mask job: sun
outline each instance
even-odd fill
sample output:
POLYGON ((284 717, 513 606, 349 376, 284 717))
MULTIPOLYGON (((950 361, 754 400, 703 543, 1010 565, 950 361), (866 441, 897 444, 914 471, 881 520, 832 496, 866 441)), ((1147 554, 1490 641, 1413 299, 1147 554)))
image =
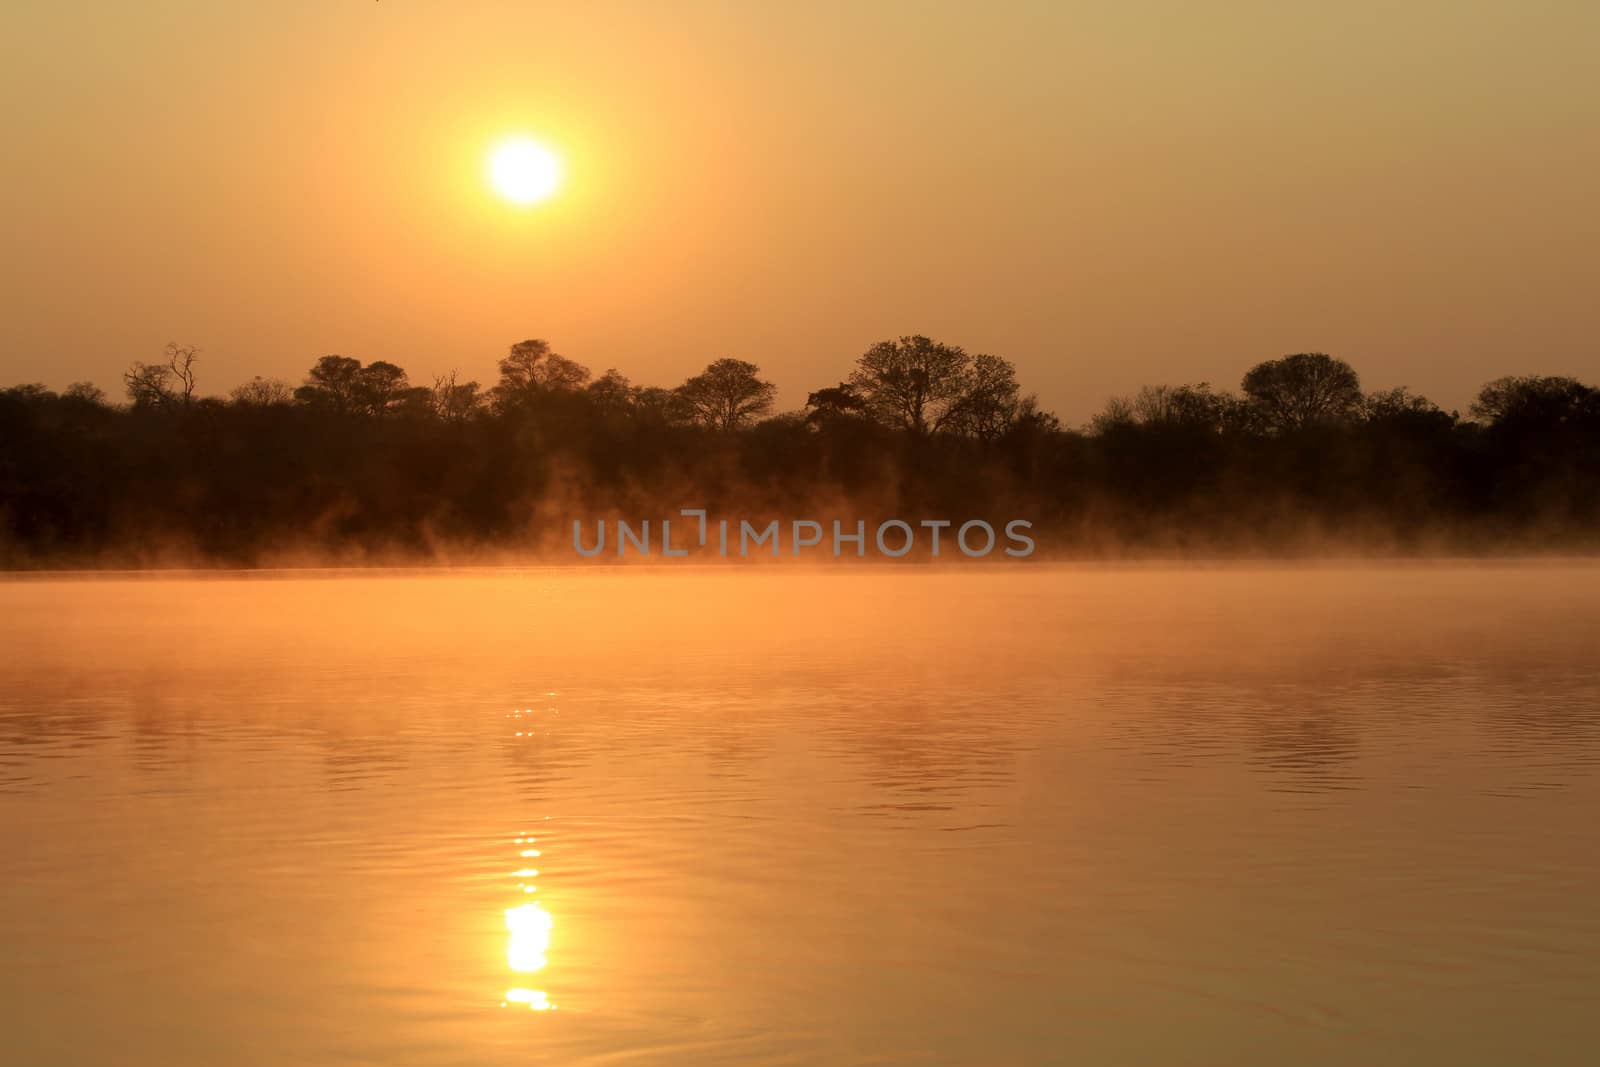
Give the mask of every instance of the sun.
POLYGON ((489 154, 487 171, 492 186, 504 199, 519 205, 529 205, 543 201, 552 196, 560 186, 562 175, 560 160, 549 148, 528 136, 509 137, 496 144, 489 154))

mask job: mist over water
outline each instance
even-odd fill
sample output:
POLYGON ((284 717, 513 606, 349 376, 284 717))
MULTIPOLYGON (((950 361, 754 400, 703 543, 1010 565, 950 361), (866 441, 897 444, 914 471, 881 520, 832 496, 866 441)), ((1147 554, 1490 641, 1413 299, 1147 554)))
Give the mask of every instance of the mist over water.
POLYGON ((1587 1064, 1600 1041, 1600 862, 1594 850, 1600 771, 1600 566, 1573 563, 1419 564, 752 569, 686 567, 55 578, 0 581, 0 947, 0 1057, 16 1063, 801 1064, 1587 1064))

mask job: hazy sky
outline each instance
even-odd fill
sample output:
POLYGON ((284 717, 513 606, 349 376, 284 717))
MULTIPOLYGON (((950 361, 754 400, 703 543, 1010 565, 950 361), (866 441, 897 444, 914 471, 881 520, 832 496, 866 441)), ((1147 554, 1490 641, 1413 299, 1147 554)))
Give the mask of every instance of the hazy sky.
POLYGON ((871 3, 573 4, 335 0, 241 3, 189 0, 89 3, 9 4, 0 18, 5 267, 0 382, 93 380, 113 392, 128 361, 155 357, 169 339, 202 346, 201 391, 221 393, 257 372, 297 381, 322 353, 395 361, 421 381, 452 366, 489 384, 509 343, 539 336, 598 372, 614 364, 640 383, 673 384, 723 354, 755 360, 780 386, 783 407, 840 378, 871 341, 915 331, 1014 360, 1024 383, 1073 423, 1142 382, 1207 380, 1232 388, 1250 363, 1284 353, 1320 349, 1351 360, 1370 389, 1406 383, 1453 408, 1499 373, 1600 374, 1600 3, 1568 2, 871 3), (501 204, 485 185, 483 156, 498 137, 523 130, 550 142, 567 161, 562 195, 532 209, 501 204))

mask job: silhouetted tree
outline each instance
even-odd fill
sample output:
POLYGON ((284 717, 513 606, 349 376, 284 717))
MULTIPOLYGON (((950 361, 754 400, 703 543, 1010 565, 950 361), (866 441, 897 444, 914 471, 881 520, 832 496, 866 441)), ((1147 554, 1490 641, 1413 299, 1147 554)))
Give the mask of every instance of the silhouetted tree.
POLYGON ((1092 416, 1089 425, 1090 432, 1099 436, 1105 436, 1123 427, 1132 427, 1138 425, 1132 400, 1127 397, 1110 397, 1106 402, 1101 411, 1092 416))
POLYGON ((480 385, 477 381, 458 382, 458 371, 452 370, 446 374, 435 376, 430 399, 431 410, 439 418, 448 422, 461 422, 473 415, 481 406, 480 385))
POLYGON ((1373 392, 1364 398, 1361 410, 1362 419, 1368 423, 1381 424, 1409 423, 1447 427, 1454 424, 1456 416, 1444 412, 1431 400, 1411 392, 1405 386, 1388 390, 1373 392))
POLYGON ((1191 385, 1146 387, 1137 394, 1134 405, 1137 416, 1143 424, 1191 428, 1218 433, 1228 425, 1231 407, 1238 402, 1232 396, 1214 393, 1208 382, 1191 385))
POLYGON ((821 388, 808 394, 806 404, 806 421, 814 426, 839 419, 864 415, 865 403, 848 382, 842 382, 838 386, 821 388))
POLYGON ((939 429, 966 388, 969 358, 962 348, 943 344, 921 335, 911 335, 875 344, 860 357, 848 383, 863 401, 867 412, 886 425, 904 428, 918 435, 939 429))
POLYGON ((694 421, 715 429, 732 430, 747 425, 758 416, 770 413, 776 394, 776 386, 758 377, 759 367, 749 362, 723 357, 713 362, 700 374, 689 379, 676 390, 679 398, 694 421))
POLYGON ((135 361, 123 375, 128 398, 133 407, 141 410, 167 407, 174 402, 175 394, 172 369, 167 364, 151 364, 135 361))
POLYGON ((354 413, 361 408, 363 387, 360 361, 353 358, 336 355, 327 355, 320 358, 308 373, 304 384, 295 390, 295 399, 304 404, 341 415, 354 413))
POLYGON ((1568 377, 1523 376, 1498 378, 1483 387, 1469 410, 1474 416, 1494 424, 1521 422, 1550 426, 1567 422, 1595 410, 1597 391, 1568 377))
POLYGON ((657 386, 635 387, 632 394, 632 406, 637 416, 646 421, 662 425, 678 425, 691 421, 692 417, 678 391, 657 386))
POLYGON ((64 398, 85 404, 103 406, 107 405, 107 397, 103 390, 89 381, 77 381, 69 384, 62 394, 64 398))
POLYGON ((1480 483, 1483 488, 1482 504, 1497 514, 1552 528, 1600 524, 1600 401, 1600 391, 1568 377, 1522 376, 1497 379, 1485 385, 1470 409, 1475 417, 1490 424, 1481 431, 1482 444, 1491 460, 1480 483))
MULTIPOLYGON (((356 381, 356 394, 361 410, 368 414, 382 417, 399 408, 409 400, 413 402, 418 399, 412 392, 406 372, 396 364, 379 360, 359 369, 356 381)), ((427 390, 427 397, 431 401, 431 390, 427 390)))
POLYGON ((582 388, 590 380, 590 371, 582 365, 554 352, 548 342, 541 339, 530 339, 512 345, 507 356, 499 362, 500 381, 493 391, 495 403, 503 408, 516 405, 549 393, 573 392, 582 388))
POLYGON ((196 385, 196 376, 194 368, 200 350, 192 345, 181 345, 173 342, 166 345, 165 352, 175 387, 174 391, 178 400, 185 406, 191 404, 196 385))
POLYGON ((1263 427, 1272 432, 1288 432, 1323 422, 1345 419, 1357 413, 1363 400, 1358 376, 1349 364, 1322 353, 1302 353, 1264 362, 1252 368, 1244 377, 1241 387, 1263 427))
POLYGON ((1164 427, 1195 429, 1213 433, 1220 432, 1234 423, 1233 410, 1239 402, 1231 395, 1214 393, 1209 383, 1174 386, 1144 386, 1133 397, 1111 399, 1090 424, 1096 433, 1109 432, 1119 426, 1164 427))
POLYGON ((1021 399, 1007 432, 1008 436, 1032 437, 1060 433, 1062 429, 1062 422, 1056 414, 1042 408, 1036 395, 1030 394, 1021 399))
POLYGON ((229 398, 235 404, 247 406, 271 406, 289 404, 294 398, 294 391, 286 382, 276 378, 265 378, 259 375, 230 391, 229 398))
POLYGON ((614 368, 610 368, 600 377, 588 385, 586 392, 598 411, 610 415, 621 415, 629 411, 633 403, 634 391, 627 377, 614 368))
POLYGON ((994 441, 1004 435, 1017 418, 1020 410, 1019 388, 1013 365, 1000 357, 986 354, 975 355, 964 373, 960 392, 947 411, 943 426, 950 431, 986 441, 994 441))

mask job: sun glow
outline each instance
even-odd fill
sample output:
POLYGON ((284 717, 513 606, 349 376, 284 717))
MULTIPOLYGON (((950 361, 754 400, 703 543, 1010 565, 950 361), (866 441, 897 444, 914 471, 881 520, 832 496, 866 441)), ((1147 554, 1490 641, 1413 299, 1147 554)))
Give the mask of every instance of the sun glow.
POLYGON ((503 140, 494 147, 488 158, 488 176, 493 187, 504 199, 519 205, 529 205, 541 202, 553 196, 561 184, 562 170, 560 160, 549 148, 531 138, 519 136, 503 140))

